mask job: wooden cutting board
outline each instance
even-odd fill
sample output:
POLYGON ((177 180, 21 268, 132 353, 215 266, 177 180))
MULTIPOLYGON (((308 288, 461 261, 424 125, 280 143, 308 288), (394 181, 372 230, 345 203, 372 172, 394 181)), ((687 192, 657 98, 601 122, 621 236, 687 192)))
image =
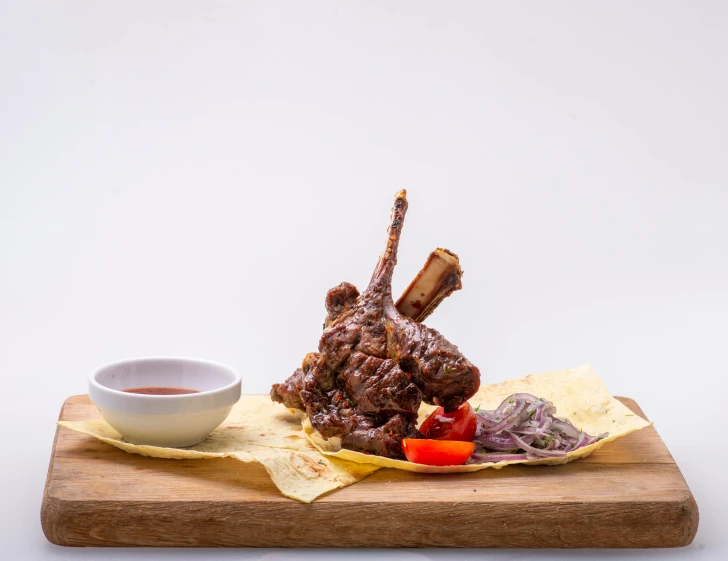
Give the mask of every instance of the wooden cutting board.
MULTIPOLYGON (((52 543, 70 546, 299 547, 619 547, 677 547, 691 544, 698 527, 698 507, 674 460, 652 426, 608 444, 589 457, 563 466, 515 466, 466 474, 430 475, 382 469, 360 482, 305 504, 282 496, 259 464, 242 464, 234 459, 162 460, 127 453, 95 439, 64 428, 57 429, 42 505, 41 520, 44 533, 52 543)), ((59 419, 79 420, 100 418, 88 396, 73 396, 65 402, 59 419)), ((637 414, 645 416, 632 399, 618 398, 637 414)))

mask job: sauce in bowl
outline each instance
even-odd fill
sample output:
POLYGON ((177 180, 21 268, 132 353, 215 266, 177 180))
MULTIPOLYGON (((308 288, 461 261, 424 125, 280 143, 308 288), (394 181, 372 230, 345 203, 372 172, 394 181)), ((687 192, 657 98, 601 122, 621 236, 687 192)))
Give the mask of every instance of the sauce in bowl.
POLYGON ((178 395, 199 393, 199 390, 187 389, 188 388, 162 387, 151 386, 147 387, 143 387, 127 389, 123 390, 123 392, 147 395, 178 395))
POLYGON ((147 357, 118 361, 101 367, 89 377, 89 394, 105 421, 128 442, 134 444, 178 448, 191 446, 201 442, 224 421, 241 395, 241 375, 228 366, 205 360, 176 357, 147 357))

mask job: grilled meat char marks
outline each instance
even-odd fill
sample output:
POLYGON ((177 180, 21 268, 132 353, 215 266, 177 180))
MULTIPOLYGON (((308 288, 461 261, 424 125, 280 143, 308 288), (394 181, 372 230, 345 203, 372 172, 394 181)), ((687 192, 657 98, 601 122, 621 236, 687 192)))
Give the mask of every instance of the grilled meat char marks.
POLYGON ((400 191, 396 197, 385 251, 379 260, 369 285, 361 295, 352 284, 343 283, 330 290, 326 298, 327 317, 317 353, 308 354, 303 365, 286 382, 272 386, 271 397, 289 407, 305 409, 313 426, 326 438, 341 437, 342 446, 350 449, 395 458, 403 458, 401 439, 420 436, 416 429, 417 413, 422 401, 444 406, 447 411, 455 410, 478 390, 480 377, 478 369, 438 332, 402 315, 395 306, 391 292, 391 280, 396 261, 397 248, 407 207, 406 192, 400 191))

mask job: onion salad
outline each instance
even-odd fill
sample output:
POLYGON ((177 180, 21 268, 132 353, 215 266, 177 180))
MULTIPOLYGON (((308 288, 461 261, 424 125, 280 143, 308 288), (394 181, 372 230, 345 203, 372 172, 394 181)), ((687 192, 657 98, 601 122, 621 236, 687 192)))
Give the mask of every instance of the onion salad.
POLYGON ((517 393, 506 398, 495 410, 487 411, 476 409, 477 427, 474 439, 475 449, 467 464, 565 457, 567 453, 592 444, 608 436, 608 432, 593 437, 575 427, 570 421, 555 417, 556 409, 552 402, 525 393, 517 393))

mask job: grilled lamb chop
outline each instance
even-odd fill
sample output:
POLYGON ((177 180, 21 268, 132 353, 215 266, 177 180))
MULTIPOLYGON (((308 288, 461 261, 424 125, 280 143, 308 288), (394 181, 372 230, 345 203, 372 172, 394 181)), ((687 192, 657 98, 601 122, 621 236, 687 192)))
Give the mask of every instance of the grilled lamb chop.
MULTIPOLYGON (((446 298, 453 292, 462 288, 461 279, 463 272, 459 264, 459 257, 448 249, 438 248, 429 255, 425 264, 395 304, 398 311, 404 316, 420 322, 431 314, 439 305, 446 298)), ((303 364, 284 382, 273 386, 271 394, 274 400, 283 403, 286 407, 304 410, 306 409, 300 396, 303 382, 304 370, 308 371, 312 362, 319 353, 308 353, 304 359, 303 364)), ((328 292, 326 302, 327 315, 323 328, 329 327, 332 321, 355 303, 359 293, 355 286, 345 282, 328 292)))
MULTIPOLYGON (((354 450, 395 458, 403 458, 401 439, 420 436, 415 426, 421 401, 442 406, 449 412, 454 411, 478 390, 480 378, 478 369, 438 332, 400 313, 395 306, 391 292, 391 283, 399 240, 407 207, 406 192, 401 190, 396 197, 385 251, 380 258, 368 287, 361 295, 352 284, 343 283, 329 291, 326 298, 327 317, 317 353, 308 353, 302 366, 285 383, 273 385, 271 398, 287 406, 306 410, 312 424, 325 438, 340 437, 342 446, 354 450)), ((443 294, 442 283, 428 282, 435 295, 443 294)))

